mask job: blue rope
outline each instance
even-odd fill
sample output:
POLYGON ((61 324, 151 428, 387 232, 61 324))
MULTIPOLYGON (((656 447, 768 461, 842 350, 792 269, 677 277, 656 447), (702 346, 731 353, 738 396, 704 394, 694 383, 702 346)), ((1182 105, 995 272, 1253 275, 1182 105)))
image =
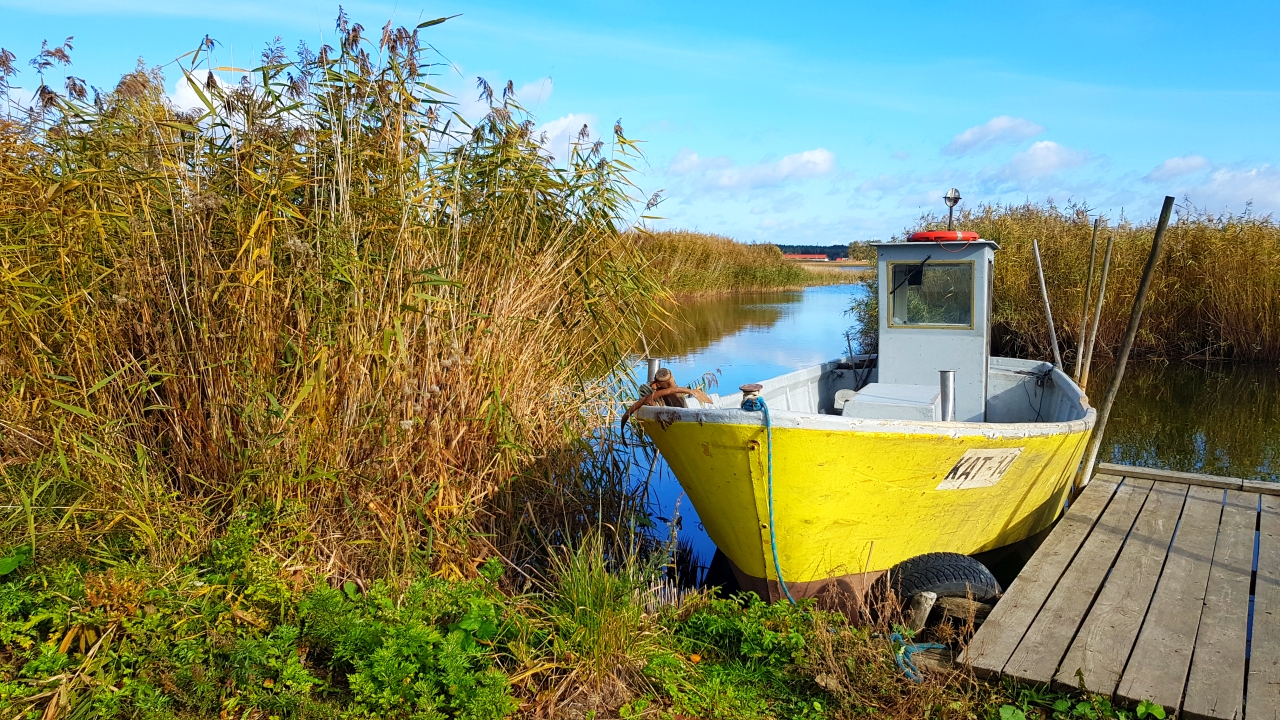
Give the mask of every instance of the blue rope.
POLYGON ((753 412, 762 412, 766 430, 767 456, 767 496, 769 529, 773 561, 778 582, 788 600, 793 605, 797 605, 796 601, 789 591, 783 576, 780 565, 774 519, 773 482, 773 467, 771 421, 768 406, 762 397, 744 399, 741 407, 744 411, 753 412))
POLYGON ((893 653, 896 665, 908 678, 915 682, 921 682, 923 677, 910 655, 923 650, 936 649, 946 649, 946 646, 936 643, 928 643, 920 644, 908 643, 900 633, 894 633, 889 637, 893 647, 893 653))

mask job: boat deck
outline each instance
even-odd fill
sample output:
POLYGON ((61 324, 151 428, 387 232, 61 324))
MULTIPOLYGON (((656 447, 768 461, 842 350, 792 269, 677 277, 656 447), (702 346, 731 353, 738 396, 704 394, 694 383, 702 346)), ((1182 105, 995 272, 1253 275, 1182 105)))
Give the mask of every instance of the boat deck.
POLYGON ((1280 484, 1101 464, 1096 476, 1026 565, 973 638, 961 661, 969 663, 977 674, 1066 689, 1083 687, 1129 706, 1151 699, 1182 718, 1280 718, 1280 484))

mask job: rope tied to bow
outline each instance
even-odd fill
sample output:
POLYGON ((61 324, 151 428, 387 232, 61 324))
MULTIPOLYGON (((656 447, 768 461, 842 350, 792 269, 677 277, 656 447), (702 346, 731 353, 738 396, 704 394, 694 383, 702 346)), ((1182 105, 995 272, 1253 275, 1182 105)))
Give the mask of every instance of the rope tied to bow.
POLYGON ((709 396, 702 390, 679 387, 676 383, 674 377, 668 368, 660 368, 655 374, 651 387, 642 385, 641 389, 649 387, 649 391, 637 400, 622 416, 621 425, 625 428, 630 417, 641 408, 646 406, 663 405, 668 407, 687 408, 685 396, 693 396, 701 402, 708 405, 712 402, 709 396))

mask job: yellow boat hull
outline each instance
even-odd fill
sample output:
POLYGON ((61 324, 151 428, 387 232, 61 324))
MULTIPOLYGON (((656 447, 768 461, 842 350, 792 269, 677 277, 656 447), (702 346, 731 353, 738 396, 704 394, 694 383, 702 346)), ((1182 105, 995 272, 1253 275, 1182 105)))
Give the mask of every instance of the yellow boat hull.
POLYGON ((1039 431, 975 423, 845 423, 838 417, 816 423, 775 417, 771 444, 759 413, 647 408, 637 417, 680 481, 711 539, 743 575, 766 581, 773 597, 777 580, 771 545, 776 531, 778 561, 789 589, 820 588, 826 580, 878 572, 923 553, 945 551, 970 555, 1012 544, 1048 528, 1060 513, 1084 451, 1094 414, 1088 410, 1088 422, 1053 423, 1039 431), (962 477, 972 456, 1000 456, 1002 465, 969 484, 962 477), (769 445, 773 463, 773 523, 769 518, 769 445))

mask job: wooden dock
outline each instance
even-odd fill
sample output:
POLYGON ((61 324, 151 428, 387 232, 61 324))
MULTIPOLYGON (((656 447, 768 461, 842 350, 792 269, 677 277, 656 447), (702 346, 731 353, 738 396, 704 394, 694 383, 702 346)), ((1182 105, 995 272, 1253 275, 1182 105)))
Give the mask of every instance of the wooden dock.
POLYGON ((961 661, 969 663, 977 674, 1069 689, 1084 687, 1130 706, 1149 699, 1184 718, 1280 719, 1280 484, 1101 464, 1095 477, 1033 556, 973 638, 961 661))

